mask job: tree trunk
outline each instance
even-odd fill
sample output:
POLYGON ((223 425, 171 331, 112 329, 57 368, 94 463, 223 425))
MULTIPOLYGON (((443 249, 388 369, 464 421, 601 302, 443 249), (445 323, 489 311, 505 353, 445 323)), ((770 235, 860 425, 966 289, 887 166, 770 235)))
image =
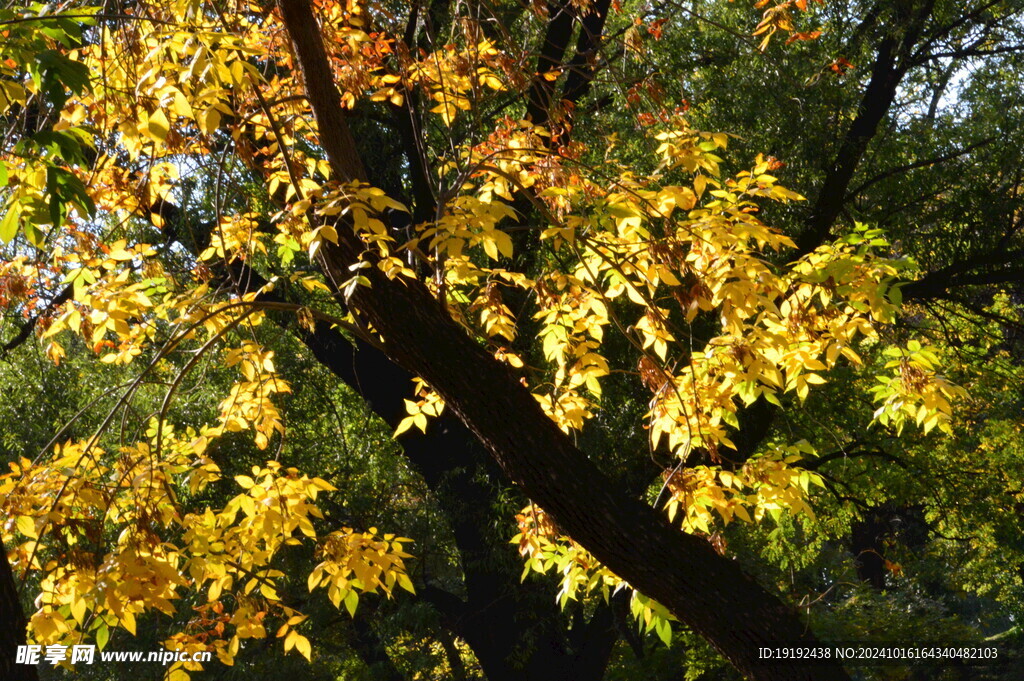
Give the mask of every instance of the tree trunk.
MULTIPOLYGON (((508 476, 555 518, 559 526, 629 584, 665 605, 682 621, 709 640, 730 662, 751 679, 797 681, 824 678, 839 680, 849 678, 837 664, 812 667, 790 663, 764 667, 758 661, 758 646, 815 642, 794 611, 743 573, 735 563, 718 555, 705 540, 676 531, 656 510, 624 494, 550 421, 510 369, 494 359, 447 316, 420 282, 389 279, 375 267, 363 269, 371 285, 357 287, 348 300, 354 309, 383 339, 386 353, 399 365, 427 381, 486 447, 508 476)), ((281 0, 280 6, 319 128, 321 142, 337 179, 348 181, 366 178, 354 147, 316 22, 308 0, 281 0)), ((365 247, 351 231, 340 224, 338 245, 324 244, 318 256, 329 281, 343 283, 352 275, 349 266, 357 262, 365 247)))
POLYGON ((26 644, 26 621, 18 595, 17 585, 7 557, 6 549, 0 543, 0 678, 4 681, 39 681, 36 665, 16 664, 16 654, 18 646, 26 644))
MULTIPOLYGON (((410 430, 399 439, 404 456, 422 478, 450 522, 464 575, 466 600, 439 589, 420 590, 420 595, 440 612, 444 626, 467 643, 477 656, 489 680, 548 681, 552 670, 572 670, 579 654, 575 645, 567 645, 565 623, 546 585, 521 583, 522 565, 505 536, 495 534, 494 528, 510 518, 496 518, 496 500, 508 494, 506 477, 468 429, 449 412, 432 421, 427 433, 410 430)), ((404 402, 412 385, 413 376, 375 348, 360 340, 350 341, 329 323, 317 321, 312 330, 296 325, 294 313, 269 311, 268 317, 283 328, 290 328, 319 362, 363 398, 378 417, 394 429, 406 414, 404 402)), ((176 241, 196 254, 208 244, 210 224, 200 225, 198 231, 185 228, 186 217, 178 207, 162 200, 148 211, 160 215, 169 241, 176 241)), ((240 295, 262 290, 269 281, 247 265, 235 261, 221 275, 225 284, 237 283, 240 295)), ((608 659, 616 638, 598 635, 596 640, 584 640, 588 658, 608 659)), ((290 303, 278 291, 261 293, 257 301, 269 303, 290 303)))
POLYGON ((847 194, 851 181, 870 143, 894 102, 900 83, 910 67, 909 60, 912 49, 922 34, 927 20, 933 12, 935 0, 923 0, 918 8, 914 0, 897 0, 893 3, 894 13, 890 33, 879 42, 869 82, 863 93, 857 115, 847 131, 836 157, 828 169, 823 183, 803 229, 796 241, 800 254, 809 253, 828 239, 832 228, 843 207, 850 198, 847 194))

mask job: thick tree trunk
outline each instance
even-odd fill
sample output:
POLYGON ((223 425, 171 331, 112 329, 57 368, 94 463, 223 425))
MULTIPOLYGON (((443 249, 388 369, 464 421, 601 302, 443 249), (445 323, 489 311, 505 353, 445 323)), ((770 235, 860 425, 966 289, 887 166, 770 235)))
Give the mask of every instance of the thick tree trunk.
MULTIPOLYGON (((548 681, 553 678, 567 678, 583 659, 588 669, 602 671, 579 679, 600 680, 616 638, 595 629, 593 639, 584 637, 571 646, 567 645, 564 620, 546 584, 520 582, 522 567, 506 537, 493 531, 503 520, 495 517, 495 506, 506 477, 462 423, 448 412, 432 421, 425 435, 414 430, 399 438, 406 459, 421 476, 451 524, 463 571, 466 596, 464 600, 439 589, 422 590, 419 595, 438 609, 448 630, 465 640, 478 659, 489 681, 548 681)), ((413 375, 392 362, 381 351, 360 341, 353 344, 326 323, 318 322, 312 330, 298 329, 299 338, 317 360, 365 399, 377 416, 394 429, 406 414, 404 399, 411 389, 413 375)), ((246 283, 246 292, 260 290, 267 282, 261 275, 244 266, 237 265, 232 280, 246 283)), ((291 313, 271 314, 271 318, 286 327, 291 313)), ((266 302, 287 302, 272 292, 259 298, 266 302)))
MULTIPOLYGON (((731 561, 717 555, 704 540, 677 532, 653 509, 625 495, 602 474, 542 412, 534 400, 507 368, 497 363, 439 311, 432 299, 419 286, 397 284, 375 276, 371 288, 356 294, 356 305, 385 338, 388 354, 431 384, 495 456, 502 468, 572 536, 611 569, 645 593, 666 605, 682 620, 707 637, 737 667, 752 678, 775 679, 815 678, 808 669, 771 670, 757 665, 757 646, 808 639, 797 615, 749 578, 731 561)), ((324 264, 340 277, 355 253, 342 248, 328 248, 324 264)), ((844 678, 838 668, 829 678, 844 678)))
MULTIPOLYGON (((593 639, 576 637, 569 643, 564 620, 546 583, 521 583, 522 565, 505 535, 494 531, 510 518, 498 516, 498 498, 509 497, 508 480, 469 430, 455 417, 447 413, 432 421, 426 434, 414 429, 399 438, 404 456, 425 482, 451 526, 463 573, 465 599, 436 588, 421 589, 419 595, 439 611, 444 626, 471 647, 489 681, 548 681, 552 678, 600 680, 616 639, 596 630, 593 639), (576 674, 583 661, 587 670, 601 670, 586 676, 576 674)), ((375 348, 357 339, 351 342, 329 323, 317 322, 312 330, 297 325, 294 313, 269 311, 269 318, 282 327, 291 329, 319 362, 363 398, 374 413, 393 429, 406 415, 404 402, 412 386, 413 376, 375 348)), ((190 238, 182 241, 185 217, 177 206, 162 201, 155 211, 161 215, 168 238, 197 253, 208 243, 207 224, 190 238)), ((240 295, 262 290, 269 281, 245 264, 235 262, 223 276, 225 285, 238 285, 240 295)), ((279 304, 292 302, 277 291, 261 293, 258 302, 279 304)))
POLYGON ((863 93, 857 114, 846 133, 837 155, 828 169, 820 191, 814 202, 803 231, 797 238, 797 245, 801 254, 809 253, 826 241, 843 207, 850 198, 847 194, 851 181, 881 123, 888 114, 897 94, 900 83, 910 67, 909 59, 913 48, 921 36, 926 22, 934 10, 935 0, 922 0, 918 7, 916 0, 896 0, 893 4, 894 18, 890 32, 879 43, 869 82, 863 93))
MULTIPOLYGON (((440 590, 428 590, 419 594, 439 610, 447 627, 471 646, 489 681, 547 681, 554 678, 570 678, 576 665, 577 651, 566 647, 564 624, 548 585, 520 583, 521 564, 515 562, 514 551, 505 536, 495 536, 494 503, 504 476, 476 442, 476 438, 454 417, 446 413, 431 423, 426 434, 414 432, 399 439, 407 459, 424 480, 450 521, 463 570, 466 593, 465 601, 440 590)), ((337 331, 319 323, 313 333, 303 332, 302 339, 322 364, 363 395, 375 413, 393 428, 406 415, 403 400, 411 386, 411 375, 374 348, 362 343, 353 348, 337 331)), ((593 681, 600 679, 616 638, 595 629, 593 638, 580 640, 581 654, 592 674, 578 678, 593 681)))
POLYGON ((539 50, 536 72, 532 80, 527 98, 526 117, 538 126, 547 127, 551 118, 550 112, 554 91, 554 82, 544 76, 548 73, 561 67, 572 33, 574 21, 574 8, 568 0, 555 0, 547 3, 548 15, 548 23, 539 50))
MULTIPOLYGON (((840 680, 848 678, 839 665, 811 667, 789 663, 770 667, 759 664, 758 647, 790 642, 814 642, 795 612, 743 573, 735 563, 716 554, 705 540, 678 532, 654 509, 622 493, 543 413, 536 402, 508 367, 498 362, 451 321, 424 287, 415 281, 392 281, 375 268, 364 269, 372 285, 358 287, 349 299, 350 304, 383 338, 386 352, 396 363, 427 381, 491 453, 509 477, 555 518, 559 525, 613 571, 647 595, 658 600, 709 641, 750 679, 795 681, 825 678, 840 680)), ((353 180, 365 177, 352 141, 309 0, 281 0, 280 5, 321 134, 320 139, 338 179, 353 180)), ((346 282, 364 247, 350 230, 341 229, 338 245, 327 244, 320 250, 321 265, 332 282, 346 282)))
POLYGON ((26 621, 18 595, 17 585, 7 557, 6 549, 0 543, 0 678, 4 681, 38 681, 37 669, 34 665, 16 664, 16 653, 18 646, 26 644, 26 621))

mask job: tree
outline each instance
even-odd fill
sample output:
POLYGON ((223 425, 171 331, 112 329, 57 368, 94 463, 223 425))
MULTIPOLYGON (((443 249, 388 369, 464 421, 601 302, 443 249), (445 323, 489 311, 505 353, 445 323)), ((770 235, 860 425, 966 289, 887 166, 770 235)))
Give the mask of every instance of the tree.
MULTIPOLYGON (((897 319, 900 284, 913 275, 876 231, 861 227, 830 241, 853 177, 922 45, 931 47, 964 22, 937 12, 933 3, 900 3, 891 18, 871 10, 855 35, 878 32, 877 54, 863 100, 795 240, 759 220, 755 212, 802 198, 776 183, 777 160, 761 157, 731 178, 720 172, 728 135, 698 131, 660 106, 640 113, 652 147, 627 146, 619 158, 579 139, 610 8, 552 4, 545 12, 455 16, 449 45, 435 39, 452 10, 441 3, 411 8, 404 28, 389 7, 288 2, 278 8, 151 5, 116 16, 88 12, 46 19, 17 14, 7 115, 20 145, 5 163, 11 189, 1 232, 10 240, 11 303, 28 316, 20 341, 40 325, 56 362, 66 353, 62 334, 78 335, 107 365, 143 365, 141 377, 179 361, 152 423, 122 442, 118 467, 101 444, 114 414, 136 401, 142 380, 134 380, 92 438, 62 444, 52 460, 19 463, 4 489, 7 508, 22 539, 15 565, 42 571, 43 606, 31 621, 39 641, 70 640, 80 630, 135 629, 135 615, 155 608, 169 613, 179 592, 204 589, 212 607, 231 588, 244 597, 232 617, 235 635, 213 644, 223 660, 232 660, 241 639, 266 635, 263 616, 281 616, 286 647, 310 656, 309 641, 294 628, 303 616, 279 598, 274 559, 295 533, 317 538, 315 498, 332 484, 271 463, 235 477, 244 490, 218 512, 188 511, 225 466, 205 454, 211 442, 251 427, 262 450, 286 432, 277 402, 290 389, 260 331, 263 320, 291 326, 322 363, 359 389, 402 437, 405 454, 435 490, 457 478, 456 494, 486 500, 491 492, 458 470, 489 470, 467 442, 470 431, 535 504, 521 516, 521 547, 532 570, 562 572, 562 602, 633 587, 636 612, 662 632, 672 612, 751 678, 800 678, 842 671, 757 665, 758 642, 810 640, 793 610, 714 550, 713 523, 807 512, 806 497, 819 478, 802 443, 761 447, 773 417, 847 363, 861 364, 861 342, 897 319), (602 409, 612 370, 638 373, 653 451, 667 461, 663 483, 650 477, 626 492, 573 442, 602 409), (242 371, 211 426, 173 427, 168 412, 185 376, 224 343, 223 362, 242 371), (123 538, 104 540, 91 559, 131 575, 152 575, 154 588, 146 594, 99 592, 72 547, 106 532, 110 515, 123 538), (401 139, 405 159, 375 159, 357 140, 401 139), (513 49, 513 33, 540 35, 537 62, 513 49), (206 217, 188 217, 185 197, 204 195, 206 217), (55 528, 75 538, 64 546, 36 544, 55 528), (114 494, 102 491, 111 474, 134 483, 114 494), (209 178, 178 180, 218 158, 209 178), (267 498, 289 509, 278 517, 260 511, 267 498), (522 100, 527 122, 502 116, 522 100), (50 551, 56 564, 34 564, 36 553, 50 551), (412 377, 422 379, 417 398, 408 400, 412 377)), ((348 529, 329 535, 309 587, 326 586, 331 600, 354 609, 360 591, 411 589, 401 540, 348 529)), ((913 339, 895 352, 877 397, 881 425, 948 429, 957 388, 939 374, 935 353, 913 339)), ((942 281, 963 285, 1016 279, 1001 251, 935 267, 942 281)), ((464 620, 459 632, 495 678, 509 653, 464 620)), ((803 41, 790 13, 805 2, 772 6, 755 30, 764 41, 781 31, 803 41)), ((465 556, 484 533, 473 519, 455 528, 465 556)), ((644 50, 636 24, 623 33, 626 55, 644 50)), ((936 287, 926 274, 902 290, 917 297, 936 287)), ((506 588, 483 578, 476 596, 506 588)), ((424 588, 456 613, 462 605, 424 588)))

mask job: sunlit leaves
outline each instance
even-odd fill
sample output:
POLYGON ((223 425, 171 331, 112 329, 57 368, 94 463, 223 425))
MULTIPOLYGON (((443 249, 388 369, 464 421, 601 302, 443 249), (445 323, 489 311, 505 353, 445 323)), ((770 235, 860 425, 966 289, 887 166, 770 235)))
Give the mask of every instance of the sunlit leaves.
POLYGON ((211 236, 211 246, 201 253, 200 258, 207 260, 215 258, 231 261, 236 259, 247 260, 251 254, 268 252, 262 240, 266 237, 260 230, 256 214, 233 215, 221 220, 220 224, 215 227, 211 236))
POLYGON ((403 559, 411 557, 403 549, 403 544, 412 540, 388 534, 378 538, 376 528, 360 533, 348 528, 327 535, 321 546, 322 560, 308 576, 308 585, 310 592, 319 587, 326 588, 329 600, 337 607, 344 606, 350 614, 354 615, 358 602, 359 592, 372 593, 380 590, 389 595, 396 586, 411 593, 415 590, 405 571, 403 559))
MULTIPOLYGON (((758 48, 763 51, 767 48, 773 36, 779 31, 789 34, 786 44, 798 41, 816 40, 821 34, 821 30, 800 31, 796 27, 793 10, 808 12, 808 0, 759 0, 755 3, 754 8, 765 8, 761 19, 753 32, 753 36, 763 36, 758 48)), ((818 4, 823 4, 823 0, 815 0, 818 4)))
POLYGON ((273 359, 273 352, 264 350, 252 343, 246 343, 240 348, 226 350, 225 361, 226 366, 237 366, 244 378, 233 385, 230 392, 221 403, 220 425, 223 429, 230 432, 237 432, 252 427, 255 431, 256 446, 260 449, 266 449, 275 432, 284 434, 284 427, 281 414, 271 398, 278 394, 292 392, 289 383, 276 374, 273 359))
POLYGON ((874 413, 874 418, 880 425, 894 428, 900 434, 909 418, 926 433, 937 427, 947 433, 951 433, 952 401, 966 399, 967 392, 938 373, 939 359, 937 352, 934 348, 923 346, 918 340, 910 340, 905 348, 895 347, 886 348, 883 354, 888 360, 883 367, 892 372, 877 377, 877 383, 871 390, 875 401, 882 403, 874 413))
POLYGON ((814 514, 806 500, 813 486, 824 487, 823 481, 818 474, 801 468, 800 464, 812 461, 815 453, 808 443, 800 442, 793 446, 772 448, 764 454, 751 458, 738 469, 732 471, 705 466, 684 469, 666 474, 665 488, 669 494, 666 510, 671 520, 682 512, 682 527, 688 531, 710 535, 715 531, 716 515, 725 525, 736 519, 749 523, 760 522, 766 515, 777 521, 781 513, 806 515, 813 520, 814 514))
POLYGON ((396 437, 412 427, 416 428, 425 433, 427 429, 428 419, 437 417, 443 412, 444 406, 443 399, 419 378, 414 380, 418 401, 404 400, 408 415, 401 420, 395 430, 394 436, 396 437))
POLYGON ((461 50, 454 45, 448 45, 414 65, 409 71, 408 77, 411 82, 422 85, 434 102, 431 112, 439 115, 444 124, 450 126, 460 111, 469 111, 472 107, 480 89, 495 91, 506 89, 499 75, 502 55, 490 40, 484 40, 461 50))
MULTIPOLYGON (((104 646, 112 627, 135 633, 138 619, 152 610, 175 615, 178 601, 188 590, 203 593, 207 602, 193 624, 216 629, 215 640, 201 637, 228 664, 238 651, 238 639, 267 637, 264 619, 273 614, 284 615, 284 646, 310 658, 310 642, 292 628, 305 619, 282 601, 280 586, 284 573, 273 567, 275 556, 285 546, 319 538, 312 522, 323 516, 314 503, 319 493, 335 489, 328 483, 272 461, 234 479, 242 490, 221 509, 189 514, 179 511, 176 489, 187 487, 194 493, 219 477, 219 470, 203 453, 215 430, 182 433, 181 438, 165 425, 160 458, 154 458, 154 442, 140 444, 112 458, 99 449, 72 442, 58 449, 54 459, 35 465, 25 459, 12 466, 12 473, 0 479, 0 496, 6 516, 13 519, 4 526, 4 543, 13 547, 12 562, 16 569, 39 572, 42 592, 29 629, 35 640, 45 644, 73 641, 86 634, 104 646), (233 603, 233 611, 225 611, 224 599, 233 603), (18 544, 15 532, 28 541, 18 544)), ((404 569, 403 539, 388 535, 377 539, 375 528, 361 533, 347 528, 322 539, 323 560, 313 573, 328 586, 330 599, 354 611, 358 592, 391 591, 396 585, 410 592, 414 589, 404 569)), ((190 648, 200 639, 184 634, 174 637, 175 644, 190 648)))
POLYGON ((558 575, 560 586, 556 599, 563 610, 571 601, 580 601, 590 595, 596 595, 607 602, 613 593, 626 590, 630 593, 630 610, 641 632, 655 632, 667 646, 671 639, 671 621, 676 620, 665 607, 639 593, 605 567, 580 545, 559 533, 549 515, 533 503, 522 510, 516 517, 520 532, 510 542, 517 544, 525 562, 522 578, 526 578, 531 572, 558 575))
MULTIPOLYGON (((222 475, 206 447, 229 433, 252 432, 256 448, 287 456, 285 406, 291 386, 277 371, 275 353, 259 336, 273 286, 293 287, 304 299, 289 311, 309 333, 318 331, 315 303, 343 307, 368 342, 378 341, 357 307, 375 269, 408 285, 416 278, 488 353, 507 364, 559 428, 575 436, 608 411, 609 376, 619 374, 645 402, 650 445, 675 457, 664 480, 666 512, 687 531, 712 537, 718 524, 811 513, 807 497, 821 479, 804 467, 811 451, 782 445, 723 466, 748 405, 802 403, 843 364, 859 365, 898 310, 897 280, 909 264, 891 257, 882 235, 864 228, 793 260, 791 239, 761 220, 763 206, 803 200, 774 177, 778 164, 759 155, 739 172, 726 165, 727 134, 693 129, 685 119, 664 114, 643 119, 649 159, 564 141, 555 115, 551 132, 509 117, 490 116, 480 104, 528 88, 521 65, 469 19, 447 44, 416 51, 378 26, 360 2, 316 3, 340 105, 385 128, 398 108, 425 102, 426 115, 397 110, 418 125, 429 201, 416 196, 417 224, 408 224, 402 203, 376 186, 335 178, 278 17, 274 12, 228 12, 203 2, 143 3, 131 20, 103 22, 83 44, 48 33, 39 58, 15 60, 0 85, 7 110, 47 92, 59 121, 23 140, 22 156, 2 160, 7 202, 0 235, 22 251, 3 266, 6 302, 31 314, 63 287, 71 292, 38 325, 55 363, 75 337, 115 369, 128 365, 168 391, 150 433, 115 445, 71 442, 37 466, 21 463, 27 487, 3 481, 17 568, 38 572, 47 592, 32 622, 39 640, 61 640, 82 633, 100 640, 119 627, 132 632, 150 611, 171 613, 184 593, 201 602, 187 631, 171 635, 177 646, 210 648, 231 664, 244 640, 276 633, 286 651, 312 658, 301 615, 285 603, 288 579, 275 561, 284 546, 321 540, 308 588, 352 613, 362 592, 412 591, 401 537, 323 524, 315 499, 331 485, 274 461, 220 481, 232 495, 217 508, 189 507, 178 499, 203 492, 222 475), (210 423, 179 437, 165 416, 188 373, 205 357, 234 371, 232 384, 217 395, 210 423), (188 234, 157 209, 194 191, 203 193, 209 235, 188 234), (260 291, 228 292, 232 273, 243 266, 280 275, 260 291), (354 243, 358 252, 336 280, 313 270, 326 253, 354 243), (163 231, 166 249, 127 238, 139 221, 163 231), (245 201, 226 200, 225 179, 245 176, 245 201), (116 588, 98 578, 98 566, 121 581, 116 588)), ((942 380, 926 348, 909 348, 886 367, 892 373, 875 392, 883 425, 914 419, 926 430, 948 423, 957 391, 942 380)), ((534 508, 519 517, 527 570, 560 574, 560 603, 626 587, 579 545, 557 533, 534 508)), ((413 437, 444 409, 442 399, 419 384, 395 433, 413 437)), ((791 19, 804 2, 774 2, 756 31, 807 40, 791 19)), ((632 608, 645 629, 667 639, 670 619, 659 605, 634 594, 632 608)), ((634 54, 644 49, 636 26, 624 39, 634 54)), ((538 76, 549 83, 563 76, 556 68, 538 76)))

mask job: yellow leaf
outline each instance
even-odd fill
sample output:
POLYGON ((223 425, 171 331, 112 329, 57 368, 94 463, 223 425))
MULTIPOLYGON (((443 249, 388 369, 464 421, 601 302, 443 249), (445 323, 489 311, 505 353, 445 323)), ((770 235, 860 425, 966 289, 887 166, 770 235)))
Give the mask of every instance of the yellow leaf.
POLYGON ((504 86, 501 80, 496 77, 493 73, 488 73, 480 77, 481 83, 496 91, 504 89, 504 86))
POLYGON ((194 114, 191 106, 183 94, 179 91, 175 89, 174 98, 171 107, 174 114, 186 118, 193 118, 194 114))
POLYGON ((513 254, 513 247, 511 239, 508 234, 499 230, 494 231, 495 242, 498 250, 503 256, 511 258, 513 254))
POLYGON ((134 636, 136 633, 136 622, 134 614, 130 610, 125 610, 121 618, 121 625, 134 636))
POLYGON ((184 669, 179 667, 168 671, 163 680, 164 681, 190 681, 190 676, 184 669))
POLYGON ((295 649, 307 659, 307 661, 311 661, 311 646, 309 640, 305 637, 296 634, 294 645, 295 649))
POLYGON ((16 523, 19 532, 28 537, 38 539, 38 534, 35 528, 35 522, 33 518, 29 516, 18 516, 16 523))
POLYGON ((87 608, 84 599, 77 599, 72 602, 70 608, 71 614, 78 623, 84 623, 87 608))
POLYGON ((707 178, 703 175, 697 175, 694 179, 694 190, 699 198, 704 192, 706 188, 707 182, 707 178))
POLYGON ((201 115, 199 123, 202 130, 205 134, 211 134, 217 130, 220 124, 221 118, 221 112, 215 107, 210 107, 201 115))
POLYGON ((147 128, 151 134, 161 142, 165 140, 170 130, 170 125, 167 117, 162 110, 158 109, 149 117, 147 128))
POLYGON ((321 569, 317 568, 311 573, 307 579, 308 590, 311 591, 318 586, 322 573, 321 569))
POLYGON ((403 573, 399 573, 397 577, 397 581, 400 587, 411 593, 415 593, 413 585, 407 574, 403 573))
POLYGON ((413 416, 409 416, 402 419, 394 432, 393 437, 397 437, 398 436, 410 428, 414 424, 415 420, 413 416))

